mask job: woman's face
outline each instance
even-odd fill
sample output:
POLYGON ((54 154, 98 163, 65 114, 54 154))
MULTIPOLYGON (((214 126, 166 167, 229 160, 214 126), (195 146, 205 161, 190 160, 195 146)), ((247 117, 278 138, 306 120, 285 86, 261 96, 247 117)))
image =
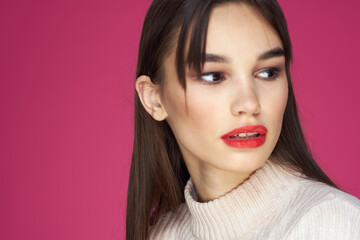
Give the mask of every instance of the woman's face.
MULTIPOLYGON (((207 59, 203 67, 202 76, 197 76, 196 72, 186 69, 186 92, 181 86, 177 77, 175 65, 175 46, 164 63, 165 71, 164 86, 161 99, 167 114, 166 119, 174 133, 191 176, 206 177, 216 177, 224 175, 233 174, 248 176, 263 164, 268 159, 278 140, 281 129, 283 117, 288 95, 288 88, 282 44, 278 35, 260 14, 253 8, 245 4, 229 3, 214 8, 211 14, 208 28, 206 48, 207 59), (248 125, 263 125, 267 130, 264 143, 260 140, 246 141, 230 139, 224 141, 223 137, 232 130, 248 125)), ((250 131, 257 132, 252 128, 250 131)))

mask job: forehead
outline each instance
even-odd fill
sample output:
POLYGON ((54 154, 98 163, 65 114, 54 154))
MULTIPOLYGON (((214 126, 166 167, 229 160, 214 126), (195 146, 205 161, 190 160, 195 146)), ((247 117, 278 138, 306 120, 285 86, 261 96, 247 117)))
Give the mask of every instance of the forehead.
POLYGON ((206 53, 219 53, 227 55, 230 57, 241 56, 245 58, 256 55, 257 56, 270 49, 282 46, 281 40, 276 32, 262 15, 253 7, 244 3, 228 3, 215 7, 211 12, 207 34, 206 47, 206 53))

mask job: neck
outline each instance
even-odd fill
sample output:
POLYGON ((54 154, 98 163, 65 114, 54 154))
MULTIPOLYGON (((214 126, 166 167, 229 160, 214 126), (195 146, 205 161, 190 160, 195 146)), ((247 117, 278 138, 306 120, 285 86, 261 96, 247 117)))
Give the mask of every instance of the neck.
POLYGON ((198 197, 198 201, 203 202, 207 202, 218 198, 233 190, 245 181, 254 172, 234 172, 222 171, 218 169, 214 169, 208 166, 201 166, 196 168, 190 168, 193 169, 201 169, 201 171, 190 171, 190 175, 195 185, 198 197))

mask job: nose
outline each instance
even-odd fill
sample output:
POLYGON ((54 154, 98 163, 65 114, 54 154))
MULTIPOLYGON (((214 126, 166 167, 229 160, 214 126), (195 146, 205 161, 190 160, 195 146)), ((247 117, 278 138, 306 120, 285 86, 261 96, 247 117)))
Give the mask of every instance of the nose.
POLYGON ((245 115, 256 115, 260 113, 261 108, 258 93, 256 86, 252 77, 245 77, 234 82, 234 84, 232 87, 232 92, 231 97, 232 95, 231 106, 231 111, 234 116, 245 115))

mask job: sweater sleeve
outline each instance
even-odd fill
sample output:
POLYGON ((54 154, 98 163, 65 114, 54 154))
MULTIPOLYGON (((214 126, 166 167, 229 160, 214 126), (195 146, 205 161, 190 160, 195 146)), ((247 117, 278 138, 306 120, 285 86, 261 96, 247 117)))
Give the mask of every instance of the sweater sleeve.
POLYGON ((332 199, 324 201, 312 207, 301 216, 292 229, 287 233, 289 233, 285 239, 290 239, 301 240, 305 239, 328 240, 360 240, 360 207, 359 200, 352 196, 344 198, 335 197, 332 199))

